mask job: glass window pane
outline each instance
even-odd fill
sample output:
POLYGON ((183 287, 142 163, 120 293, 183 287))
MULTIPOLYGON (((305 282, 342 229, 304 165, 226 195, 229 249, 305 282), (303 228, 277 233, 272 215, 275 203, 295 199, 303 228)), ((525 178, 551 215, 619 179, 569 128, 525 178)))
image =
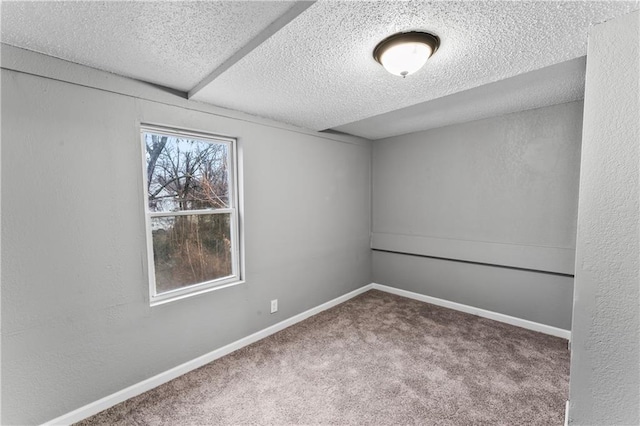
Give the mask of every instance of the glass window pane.
POLYGON ((229 207, 229 145, 222 142, 218 143, 184 137, 179 137, 144 131, 144 139, 146 154, 148 203, 150 212, 165 212, 191 210, 223 208, 229 207))
POLYGON ((156 286, 156 293, 160 293, 179 288, 232 275, 232 260, 230 227, 231 223, 230 214, 202 214, 151 218, 156 286))

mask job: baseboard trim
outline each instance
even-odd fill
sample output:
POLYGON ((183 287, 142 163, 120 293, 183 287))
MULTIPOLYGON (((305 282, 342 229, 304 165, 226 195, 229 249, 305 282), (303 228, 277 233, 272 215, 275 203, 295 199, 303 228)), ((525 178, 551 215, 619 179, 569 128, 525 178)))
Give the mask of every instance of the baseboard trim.
POLYGON ((571 335, 571 331, 511 316, 466 305, 417 293, 380 284, 372 283, 372 289, 378 290, 409 298, 455 310, 475 315, 515 326, 570 340, 571 335))
POLYGON ((568 426, 569 424, 569 419, 568 415, 569 411, 569 400, 566 401, 565 409, 564 426, 568 426))
POLYGON ((369 284, 360 288, 296 315, 206 354, 121 390, 45 423, 43 425, 68 425, 80 421, 126 400, 141 394, 233 352, 258 341, 330 308, 340 304, 373 288, 373 284, 369 284))
POLYGON ((570 339, 571 332, 566 330, 470 306, 375 283, 371 283, 266 328, 192 360, 121 390, 45 423, 43 425, 68 425, 85 419, 126 400, 132 398, 233 352, 267 337, 323 311, 338 305, 361 294, 373 289, 475 315, 563 338, 570 339))

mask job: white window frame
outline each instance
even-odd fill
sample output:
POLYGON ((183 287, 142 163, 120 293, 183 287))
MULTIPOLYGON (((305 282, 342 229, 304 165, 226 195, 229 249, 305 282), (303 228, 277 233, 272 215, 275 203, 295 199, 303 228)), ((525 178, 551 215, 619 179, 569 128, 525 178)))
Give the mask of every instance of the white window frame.
POLYGON ((223 288, 243 283, 243 263, 241 257, 241 228, 239 208, 240 204, 238 178, 237 139, 208 133, 147 124, 140 124, 140 135, 142 154, 142 175, 145 215, 147 260, 148 264, 147 268, 149 285, 150 305, 154 306, 223 288), (149 209, 145 133, 152 133, 183 138, 191 138, 201 141, 228 145, 229 190, 229 207, 216 209, 192 210, 169 212, 153 212, 149 209), (151 219, 157 217, 169 217, 183 215, 212 215, 215 214, 230 214, 230 224, 232 267, 231 275, 212 280, 194 284, 160 293, 156 292, 155 268, 151 219))

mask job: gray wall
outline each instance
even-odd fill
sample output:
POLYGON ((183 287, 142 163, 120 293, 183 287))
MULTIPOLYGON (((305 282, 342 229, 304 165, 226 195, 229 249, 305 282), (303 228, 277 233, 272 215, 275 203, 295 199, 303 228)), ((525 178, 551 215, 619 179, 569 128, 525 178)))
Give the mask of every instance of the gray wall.
POLYGON ((596 26, 590 31, 587 63, 585 103, 576 260, 576 273, 572 344, 569 420, 573 425, 640 425, 640 313, 639 238, 640 205, 639 201, 640 81, 640 13, 636 12, 596 26))
POLYGON ((256 124, 246 117, 226 118, 217 109, 193 103, 153 87, 42 56, 13 51, 17 56, 3 57, 3 67, 23 68, 26 72, 45 72, 54 78, 78 80, 80 85, 2 69, 2 424, 31 424, 47 421, 371 282, 370 227, 370 142, 362 140, 293 130, 277 125, 256 124), (144 201, 139 122, 169 125, 238 137, 242 159, 244 204, 246 283, 156 307, 149 307, 145 252, 144 201), (269 300, 279 298, 279 313, 269 315, 269 300))
POLYGON ((374 252, 374 281, 380 283, 522 318, 565 329, 571 329, 572 296, 582 114, 582 102, 573 102, 376 141, 373 150, 373 248, 381 251, 374 252), (470 264, 396 253, 402 253, 482 263, 470 264))

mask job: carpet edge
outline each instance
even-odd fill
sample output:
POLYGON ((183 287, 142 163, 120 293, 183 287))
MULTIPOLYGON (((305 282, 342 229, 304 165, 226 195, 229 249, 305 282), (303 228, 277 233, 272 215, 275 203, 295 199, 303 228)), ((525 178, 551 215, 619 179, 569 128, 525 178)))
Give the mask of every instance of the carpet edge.
POLYGON ((416 300, 482 317, 504 323, 566 339, 570 342, 571 336, 571 331, 504 314, 454 302, 425 295, 376 283, 371 283, 371 288, 377 290, 416 300))
POLYGON ((97 400, 47 422, 42 425, 68 425, 85 419, 126 400, 148 391, 244 347, 254 343, 317 314, 347 301, 372 289, 374 284, 367 284, 357 289, 263 329, 170 369, 97 400))
POLYGON ((409 291, 375 283, 370 283, 343 295, 242 338, 194 359, 179 365, 72 411, 47 422, 42 425, 68 425, 85 419, 126 400, 150 390, 235 351, 267 337, 317 314, 347 301, 370 290, 377 290, 486 318, 569 340, 571 339, 571 331, 515 317, 409 291))

